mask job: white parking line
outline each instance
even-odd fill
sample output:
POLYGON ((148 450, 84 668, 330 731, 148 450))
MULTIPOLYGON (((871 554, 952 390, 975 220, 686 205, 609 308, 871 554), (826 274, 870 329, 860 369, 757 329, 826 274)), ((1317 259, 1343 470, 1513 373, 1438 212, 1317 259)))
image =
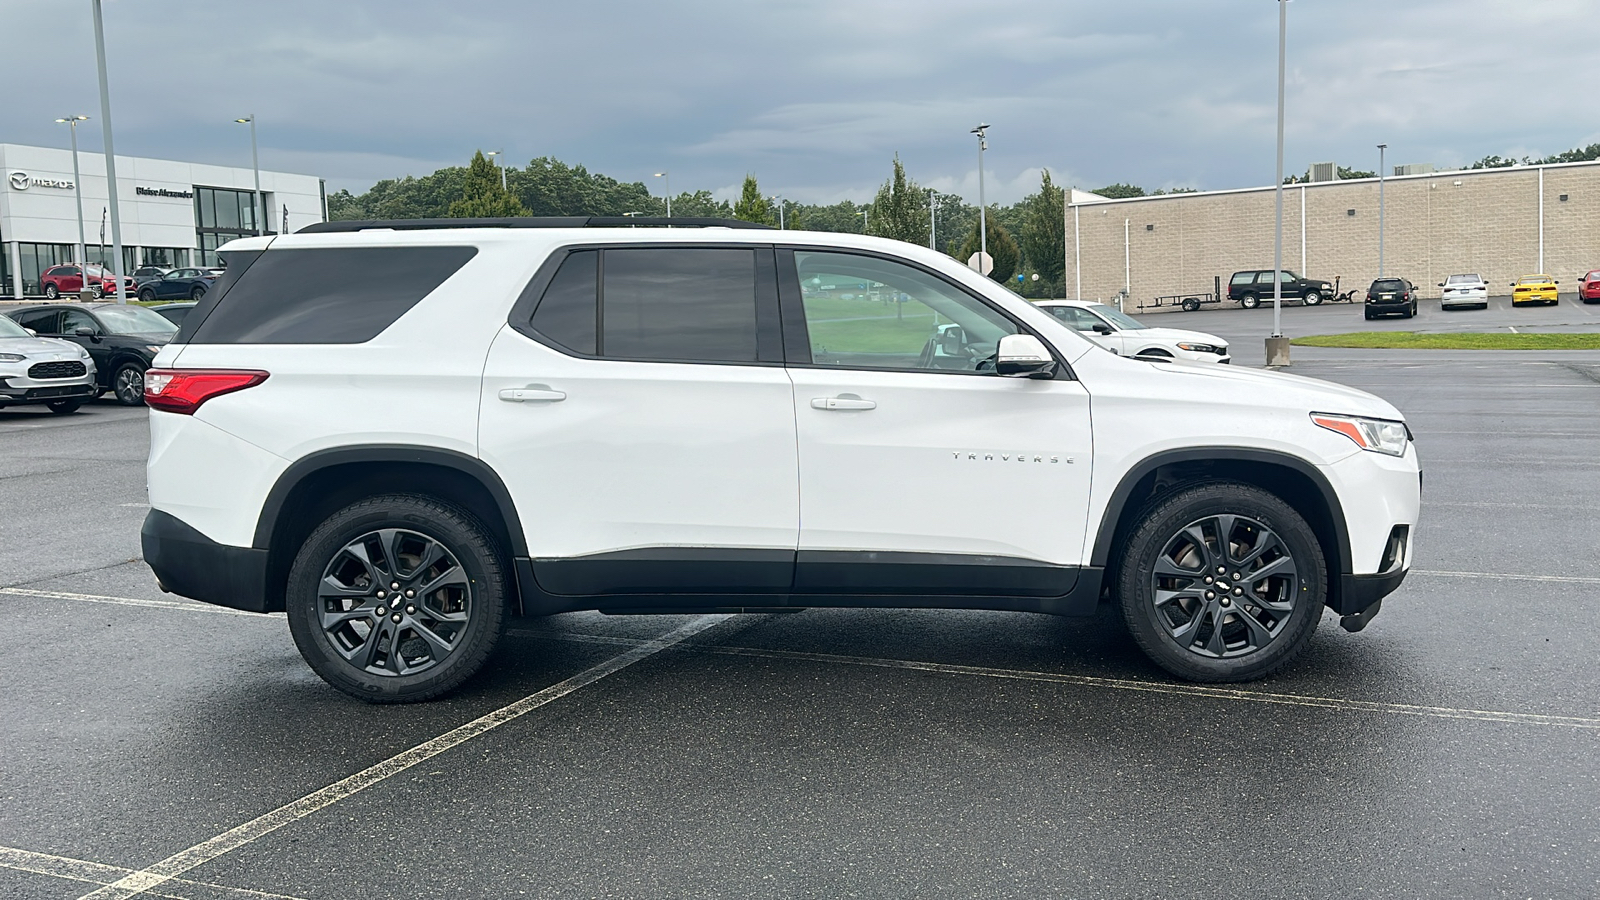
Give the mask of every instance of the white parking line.
POLYGON ((644 642, 614 657, 547 688, 534 693, 221 834, 82 896, 79 900, 123 900, 168 883, 177 876, 381 782, 416 765, 688 639, 728 619, 727 615, 702 615, 656 639, 644 642))
MULTIPOLYGON (((1302 706, 1512 724, 1600 730, 1600 718, 1552 715, 1418 705, 1223 688, 1195 684, 1167 683, 1078 675, 932 663, 906 660, 715 645, 699 645, 683 649, 698 653, 777 659, 792 659, 826 663, 1050 683, 1247 702, 1302 706)), ((582 643, 627 644, 633 641, 616 637, 520 629, 516 633, 582 643)))
POLYGON ((19 588, 0 588, 0 594, 41 598, 73 600, 77 601, 205 613, 217 613, 261 618, 262 614, 194 602, 155 600, 19 588))
MULTIPOLYGON (((0 867, 63 879, 101 885, 109 885, 135 871, 127 868, 71 858, 0 846, 0 867)), ((293 896, 232 887, 213 883, 172 878, 156 896, 171 898, 175 900, 209 900, 220 897, 235 900, 302 900, 293 896)))

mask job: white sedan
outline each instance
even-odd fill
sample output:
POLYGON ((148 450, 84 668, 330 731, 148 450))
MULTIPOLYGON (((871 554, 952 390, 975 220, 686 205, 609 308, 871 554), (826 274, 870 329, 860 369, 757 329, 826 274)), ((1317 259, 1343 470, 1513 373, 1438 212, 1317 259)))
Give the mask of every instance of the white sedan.
POLYGON ((1441 300, 1441 309, 1448 309, 1468 306, 1484 309, 1488 309, 1488 286, 1478 274, 1454 274, 1438 285, 1442 289, 1441 300))
POLYGON ((1096 302, 1076 300, 1048 300, 1037 302, 1039 307, 1114 353, 1126 356, 1161 357, 1220 363, 1231 363, 1227 342, 1213 335, 1189 330, 1146 326, 1115 308, 1096 302))

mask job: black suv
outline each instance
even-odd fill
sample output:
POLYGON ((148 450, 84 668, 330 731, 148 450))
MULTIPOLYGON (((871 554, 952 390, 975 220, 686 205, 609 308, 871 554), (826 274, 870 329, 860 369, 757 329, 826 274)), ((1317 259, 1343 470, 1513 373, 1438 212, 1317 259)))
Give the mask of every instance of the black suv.
MULTIPOLYGON (((1253 309, 1265 302, 1270 303, 1274 295, 1273 286, 1274 269, 1258 269, 1235 272, 1229 281, 1227 297, 1240 303, 1243 308, 1253 309)), ((1282 273, 1282 299, 1286 301, 1293 299, 1300 300, 1305 306, 1315 306, 1334 294, 1334 284, 1319 279, 1303 278, 1286 269, 1282 273)))
POLYGON ((1414 284, 1403 278, 1388 277, 1376 279, 1369 288, 1365 300, 1364 317, 1369 321, 1381 315, 1397 314, 1407 318, 1413 318, 1417 312, 1417 290, 1414 284))
POLYGON ((6 310, 5 314, 20 325, 33 330, 38 336, 56 338, 77 343, 88 351, 96 366, 100 392, 111 390, 121 404, 132 406, 142 405, 144 374, 161 348, 176 334, 179 327, 145 307, 108 303, 75 303, 68 305, 31 306, 6 310))

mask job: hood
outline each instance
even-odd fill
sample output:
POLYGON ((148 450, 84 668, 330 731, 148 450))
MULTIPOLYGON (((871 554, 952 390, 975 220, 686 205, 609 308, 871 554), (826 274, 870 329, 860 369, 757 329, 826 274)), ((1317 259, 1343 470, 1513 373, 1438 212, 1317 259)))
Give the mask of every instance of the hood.
POLYGON ((1217 336, 1201 332, 1182 329, 1159 327, 1149 327, 1142 330, 1123 332, 1129 336, 1145 336, 1161 340, 1176 342, 1178 341, 1228 346, 1229 342, 1217 336))
POLYGON ((71 342, 50 338, 26 337, 28 338, 0 338, 0 352, 19 353, 26 355, 30 360, 46 361, 82 359, 78 345, 71 342))
POLYGON ((1218 382, 1234 385, 1262 404, 1302 407, 1308 412, 1354 415, 1402 421, 1405 417, 1389 402, 1373 394, 1328 381, 1275 371, 1177 360, 1172 362, 1141 363, 1180 379, 1206 379, 1210 381, 1195 381, 1192 390, 1202 393, 1213 392, 1218 382))

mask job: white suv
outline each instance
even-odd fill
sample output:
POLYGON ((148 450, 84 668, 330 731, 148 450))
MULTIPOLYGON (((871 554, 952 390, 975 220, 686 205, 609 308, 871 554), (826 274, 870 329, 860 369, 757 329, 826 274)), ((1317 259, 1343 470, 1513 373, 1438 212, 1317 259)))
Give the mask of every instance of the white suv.
POLYGON ((145 375, 152 430, 144 556, 165 589, 199 600, 259 612, 285 610, 300 651, 322 678, 350 694, 383 703, 431 698, 458 686, 488 659, 507 617, 587 609, 646 612, 849 606, 978 608, 1089 616, 1104 596, 1119 607, 1132 636, 1157 664, 1180 678, 1217 682, 1249 680, 1279 669, 1305 646, 1327 605, 1350 631, 1363 628, 1408 570, 1421 489, 1418 458, 1400 414, 1387 402, 1357 390, 1283 374, 1135 360, 1105 353, 1048 313, 936 252, 872 237, 729 227, 619 227, 663 220, 528 219, 333 223, 227 245, 228 270, 145 375))

